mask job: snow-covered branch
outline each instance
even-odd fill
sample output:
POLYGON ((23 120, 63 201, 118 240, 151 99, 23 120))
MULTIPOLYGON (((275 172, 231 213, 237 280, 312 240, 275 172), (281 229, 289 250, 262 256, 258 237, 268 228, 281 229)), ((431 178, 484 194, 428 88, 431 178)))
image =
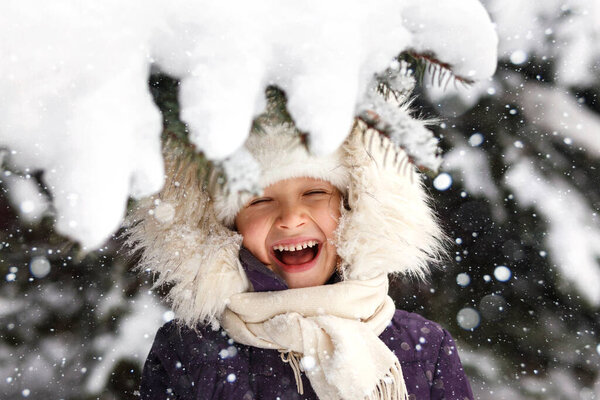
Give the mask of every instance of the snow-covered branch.
POLYGON ((343 1, 227 1, 158 0, 121 2, 114 0, 83 4, 69 0, 54 1, 29 0, 4 2, 0 14, 0 146, 11 149, 10 165, 25 173, 44 169, 43 179, 54 199, 58 231, 79 241, 89 249, 97 248, 120 224, 128 197, 142 197, 158 191, 164 181, 160 149, 161 116, 150 95, 147 82, 151 70, 159 70, 180 80, 181 119, 189 126, 191 140, 209 159, 220 160, 234 153, 244 142, 254 117, 264 108, 264 88, 275 84, 286 92, 289 110, 299 128, 310 133, 310 150, 319 153, 331 152, 343 141, 352 123, 358 101, 362 98, 374 73, 385 69, 393 58, 406 49, 435 56, 457 75, 469 80, 489 77, 495 70, 497 37, 488 16, 477 0, 432 1, 414 0, 380 0, 374 4, 355 0, 343 1))

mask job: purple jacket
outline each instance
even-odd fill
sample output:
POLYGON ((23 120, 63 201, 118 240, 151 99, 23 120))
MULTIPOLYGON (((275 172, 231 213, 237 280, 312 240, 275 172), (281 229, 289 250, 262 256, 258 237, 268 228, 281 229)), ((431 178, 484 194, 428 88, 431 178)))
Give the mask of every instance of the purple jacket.
MULTIPOLYGON (((160 328, 144 367, 140 392, 143 400, 201 400, 302 399, 318 399, 307 378, 303 373, 304 395, 297 394, 293 369, 282 361, 278 351, 262 349, 234 343, 223 330, 214 331, 209 327, 201 326, 195 331, 187 327, 180 328, 173 320, 160 328)), ((472 400, 473 396, 453 340, 449 333, 437 324, 413 313, 397 310, 391 323, 379 337, 396 355, 400 361, 410 400, 472 400)), ((240 258, 254 291, 274 291, 287 289, 285 282, 269 270, 246 250, 242 249, 240 258)))

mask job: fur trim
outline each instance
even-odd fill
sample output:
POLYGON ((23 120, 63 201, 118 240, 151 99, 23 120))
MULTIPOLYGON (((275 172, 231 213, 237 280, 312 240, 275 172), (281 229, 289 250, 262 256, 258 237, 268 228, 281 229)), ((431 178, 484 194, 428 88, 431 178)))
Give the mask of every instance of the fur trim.
MULTIPOLYGON (((343 152, 339 150, 329 155, 323 156, 317 156, 310 154, 304 144, 298 131, 291 124, 281 124, 274 126, 263 126, 263 131, 251 134, 244 145, 259 164, 262 172, 259 182, 259 188, 265 188, 278 181, 299 177, 309 177, 328 181, 338 188, 342 193, 347 193, 348 175, 342 158, 343 152)), ((240 210, 253 195, 249 193, 228 193, 218 192, 213 195, 218 219, 229 227, 233 227, 235 217, 240 210)))
POLYGON ((239 260, 239 252, 242 236, 219 223, 215 215, 212 202, 198 179, 198 167, 178 149, 170 149, 164 152, 166 176, 165 186, 159 194, 141 201, 126 222, 127 244, 132 247, 132 252, 141 251, 141 258, 137 267, 141 271, 148 270, 158 274, 154 288, 168 283, 172 285, 167 296, 178 319, 193 329, 199 323, 210 323, 215 329, 230 295, 248 291, 249 284, 239 260))
POLYGON ((424 278, 428 270, 428 262, 439 259, 445 238, 429 205, 429 200, 423 186, 420 176, 404 151, 374 129, 367 129, 366 124, 359 120, 355 125, 352 133, 345 143, 344 148, 346 153, 345 160, 351 179, 348 196, 349 211, 343 210, 338 229, 336 241, 338 255, 343 259, 342 270, 344 279, 366 279, 381 273, 402 273, 424 278))
MULTIPOLYGON (((420 178, 405 152, 359 120, 342 148, 326 161, 313 158, 316 165, 307 166, 311 156, 294 153, 307 151, 298 136, 278 133, 284 138, 276 138, 277 128, 266 133, 274 148, 261 147, 259 138, 249 146, 256 146, 255 154, 265 172, 261 183, 266 186, 279 180, 297 176, 316 176, 348 189, 347 197, 350 210, 343 210, 336 236, 337 251, 342 260, 341 270, 344 279, 366 279, 382 273, 402 273, 423 278, 428 270, 427 262, 438 259, 445 238, 431 209, 420 178), (284 157, 289 165, 283 175, 275 167, 284 157), (336 178, 343 171, 347 176, 336 178)), ((127 243, 136 251, 142 251, 138 270, 149 270, 159 275, 154 285, 172 284, 168 297, 179 320, 194 329, 199 322, 209 323, 216 327, 230 295, 248 291, 249 284, 238 258, 242 237, 221 222, 237 212, 241 196, 223 195, 217 199, 220 211, 217 217, 213 203, 198 177, 197 166, 178 149, 169 149, 165 154, 167 179, 164 188, 158 195, 141 201, 127 220, 127 243)))

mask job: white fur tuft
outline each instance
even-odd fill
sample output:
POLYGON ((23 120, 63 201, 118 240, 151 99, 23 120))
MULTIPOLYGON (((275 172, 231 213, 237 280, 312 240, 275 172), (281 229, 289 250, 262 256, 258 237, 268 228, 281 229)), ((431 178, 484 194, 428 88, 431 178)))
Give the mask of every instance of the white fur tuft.
POLYGON ((154 287, 172 284, 168 296, 176 316, 180 321, 193 328, 199 323, 210 323, 214 327, 218 326, 218 320, 226 305, 226 301, 231 295, 247 291, 249 284, 239 260, 239 252, 242 236, 218 222, 213 209, 213 204, 198 178, 197 165, 181 156, 181 152, 168 150, 165 155, 167 177, 164 188, 158 195, 143 200, 129 217, 127 223, 127 244, 135 251, 141 250, 141 258, 137 268, 142 271, 149 270, 158 274, 154 287))
MULTIPOLYGON (((259 186, 264 189, 272 184, 282 180, 300 177, 308 177, 328 181, 339 189, 343 193, 347 192, 348 176, 342 157, 343 153, 341 149, 329 155, 318 156, 310 154, 307 148, 302 142, 298 131, 292 126, 288 124, 280 124, 273 126, 263 126, 263 132, 253 132, 246 141, 245 146, 259 164, 261 169, 261 176, 259 180, 259 186)), ((226 226, 233 227, 235 217, 239 211, 252 196, 250 193, 215 193, 215 207, 219 220, 224 222, 226 226)))
POLYGON ((438 259, 443 249, 444 237, 431 208, 420 178, 405 152, 375 130, 366 128, 365 124, 358 120, 344 147, 346 154, 345 160, 351 179, 348 200, 350 211, 343 211, 337 233, 336 243, 338 254, 343 259, 342 270, 345 279, 366 279, 381 273, 401 273, 424 278, 428 270, 428 263, 438 259))

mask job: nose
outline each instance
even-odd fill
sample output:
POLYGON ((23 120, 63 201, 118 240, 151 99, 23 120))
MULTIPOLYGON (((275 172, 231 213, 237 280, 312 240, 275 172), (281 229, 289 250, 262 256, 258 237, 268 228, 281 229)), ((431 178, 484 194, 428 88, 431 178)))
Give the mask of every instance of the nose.
POLYGON ((285 203, 281 205, 279 218, 278 219, 278 224, 280 228, 285 229, 293 229, 298 228, 306 224, 307 216, 304 210, 295 203, 285 203))

